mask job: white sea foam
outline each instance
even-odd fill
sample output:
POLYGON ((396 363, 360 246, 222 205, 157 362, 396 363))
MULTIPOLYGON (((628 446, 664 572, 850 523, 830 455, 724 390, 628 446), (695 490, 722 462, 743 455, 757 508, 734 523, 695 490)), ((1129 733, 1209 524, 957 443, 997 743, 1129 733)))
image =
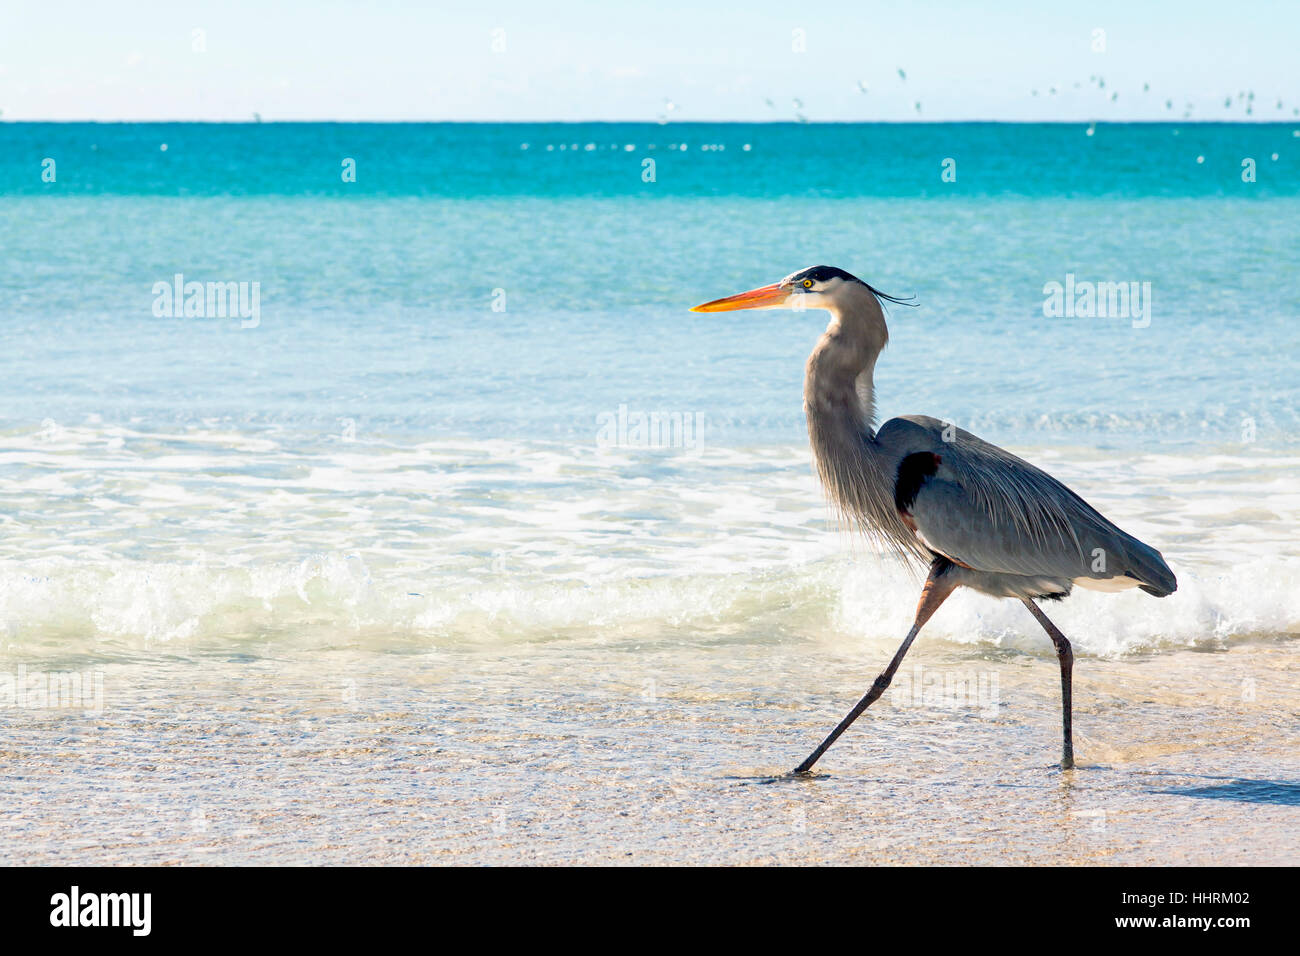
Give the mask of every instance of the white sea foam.
MULTIPOLYGON (((917 594, 917 575, 866 552, 831 524, 802 446, 645 452, 551 443, 291 441, 275 435, 193 431, 175 435, 87 425, 50 434, 0 435, 0 629, 10 646, 55 645, 72 652, 280 641, 532 644, 554 641, 816 640, 850 649, 868 643, 893 644, 906 630, 917 594)), ((1016 449, 1061 477, 1126 529, 1161 549, 1180 578, 1179 592, 1161 601, 1140 593, 1076 595, 1050 612, 1083 653, 1115 655, 1300 632, 1300 548, 1292 535, 1300 510, 1295 457, 1103 455, 1058 449, 1016 449)), ((927 638, 1047 652, 1022 607, 959 593, 926 629, 927 638)))

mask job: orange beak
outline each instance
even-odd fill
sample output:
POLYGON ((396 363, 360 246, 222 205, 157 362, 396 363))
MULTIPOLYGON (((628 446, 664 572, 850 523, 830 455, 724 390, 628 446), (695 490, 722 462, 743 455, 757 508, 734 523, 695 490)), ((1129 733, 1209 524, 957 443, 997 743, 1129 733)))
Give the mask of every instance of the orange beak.
POLYGON ((689 311, 696 312, 716 312, 777 307, 783 306, 788 299, 789 289, 776 283, 695 306, 689 311))

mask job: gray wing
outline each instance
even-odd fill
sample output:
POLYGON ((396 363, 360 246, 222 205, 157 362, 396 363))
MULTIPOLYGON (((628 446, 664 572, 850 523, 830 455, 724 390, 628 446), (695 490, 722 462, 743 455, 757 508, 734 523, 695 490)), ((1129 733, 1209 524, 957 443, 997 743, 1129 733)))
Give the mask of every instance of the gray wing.
POLYGON ((1103 580, 1128 576, 1153 593, 1170 593, 1177 585, 1159 552, 1122 531, 1059 481, 1024 460, 965 431, 926 416, 909 416, 890 420, 877 432, 876 440, 898 466, 895 503, 926 546, 960 564, 981 571, 1074 580, 1081 577, 1103 580))

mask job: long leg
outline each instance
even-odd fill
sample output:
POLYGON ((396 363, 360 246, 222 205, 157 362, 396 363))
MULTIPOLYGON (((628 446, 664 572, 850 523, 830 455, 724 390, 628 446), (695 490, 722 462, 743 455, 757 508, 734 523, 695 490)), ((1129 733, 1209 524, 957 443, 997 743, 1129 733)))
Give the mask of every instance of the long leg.
POLYGON ((833 743, 837 740, 871 703, 878 699, 888 686, 917 634, 923 626, 957 586, 955 575, 949 573, 954 566, 945 559, 937 558, 932 564, 919 601, 913 626, 887 668, 877 678, 867 693, 808 758, 795 769, 794 774, 806 774, 833 743))
POLYGON ((1047 633, 1055 645, 1060 663, 1063 713, 1063 754, 1061 762, 1062 769, 1072 769, 1074 765, 1072 741, 1072 671, 1073 657, 1071 645, 1068 640, 1031 599, 1023 598, 1023 602, 1047 633))

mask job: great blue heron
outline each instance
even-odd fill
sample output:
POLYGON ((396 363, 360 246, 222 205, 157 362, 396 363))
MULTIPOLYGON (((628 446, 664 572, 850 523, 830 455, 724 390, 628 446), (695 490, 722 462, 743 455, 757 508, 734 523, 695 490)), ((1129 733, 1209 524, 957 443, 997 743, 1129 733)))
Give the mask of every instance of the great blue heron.
POLYGON ((794 273, 779 282, 694 307, 696 313, 747 309, 816 308, 830 311, 830 323, 807 361, 803 395, 810 440, 819 475, 829 498, 844 520, 902 557, 930 563, 913 624, 894 657, 860 701, 794 773, 804 774, 870 704, 885 691, 921 627, 958 586, 1022 601, 1054 643, 1060 663, 1063 719, 1062 769, 1073 768, 1071 681, 1073 658, 1070 643, 1034 602, 1067 597, 1075 585, 1108 592, 1135 587, 1160 598, 1176 590, 1176 579, 1159 552, 1119 529, 1064 485, 1031 464, 952 425, 928 416, 902 416, 875 428, 874 366, 888 339, 882 302, 903 303, 834 266, 815 266, 794 273))

